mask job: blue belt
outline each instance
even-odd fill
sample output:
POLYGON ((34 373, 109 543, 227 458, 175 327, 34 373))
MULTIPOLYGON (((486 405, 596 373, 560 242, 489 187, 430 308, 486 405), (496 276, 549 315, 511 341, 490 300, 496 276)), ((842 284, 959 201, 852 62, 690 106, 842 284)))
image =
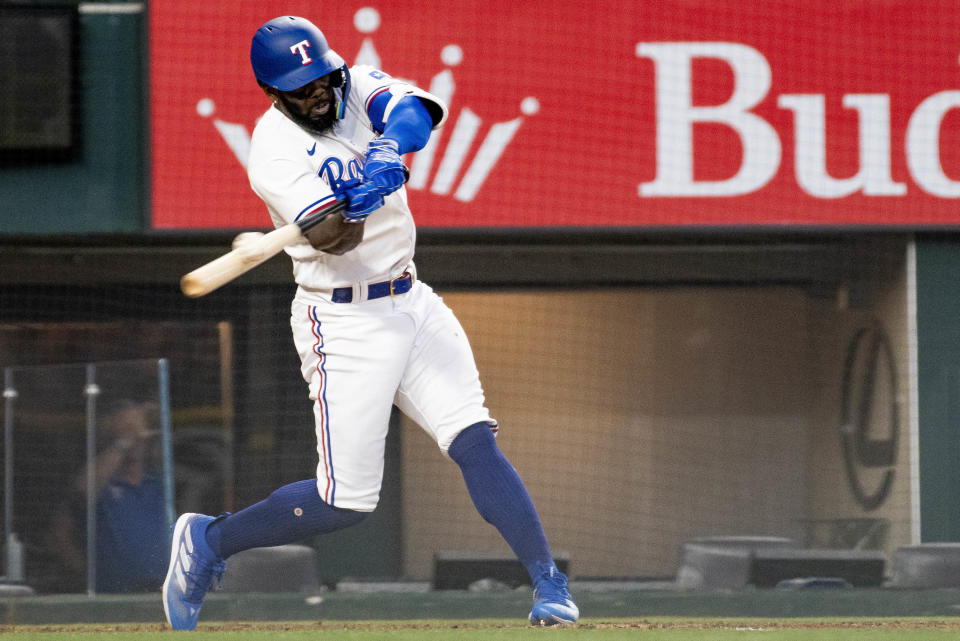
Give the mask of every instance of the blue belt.
MULTIPOLYGON (((389 296, 404 294, 410 290, 414 281, 413 275, 408 272, 403 272, 405 273, 395 279, 367 285, 367 300, 371 300, 389 296)), ((353 287, 340 287, 334 289, 332 295, 332 302, 337 303, 351 303, 353 300, 353 287)))

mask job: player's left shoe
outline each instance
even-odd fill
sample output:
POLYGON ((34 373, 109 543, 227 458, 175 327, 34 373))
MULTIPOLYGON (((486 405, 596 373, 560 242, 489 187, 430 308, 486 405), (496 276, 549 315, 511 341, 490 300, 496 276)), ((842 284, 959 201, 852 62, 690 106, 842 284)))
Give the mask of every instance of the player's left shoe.
POLYGON ((535 580, 534 587, 534 605, 529 615, 531 625, 549 626, 559 624, 574 624, 579 617, 579 610, 573 600, 568 588, 567 577, 557 569, 555 563, 537 565, 542 571, 535 580))
POLYGON ((216 518, 200 514, 186 513, 179 517, 173 529, 170 561, 163 587, 164 610, 168 623, 176 630, 192 630, 196 628, 203 599, 212 585, 214 577, 221 579, 225 566, 224 560, 217 557, 206 541, 206 528, 216 518))

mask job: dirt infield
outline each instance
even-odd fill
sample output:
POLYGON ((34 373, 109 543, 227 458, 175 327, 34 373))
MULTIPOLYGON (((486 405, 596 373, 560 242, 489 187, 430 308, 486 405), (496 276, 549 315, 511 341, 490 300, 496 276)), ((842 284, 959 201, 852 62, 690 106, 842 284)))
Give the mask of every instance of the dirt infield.
MULTIPOLYGON (((575 627, 581 630, 740 630, 744 631, 805 630, 930 630, 960 631, 960 617, 952 618, 830 619, 678 619, 663 619, 584 620, 575 627)), ((347 631, 385 632, 396 631, 487 630, 512 629, 524 626, 523 622, 478 619, 461 621, 334 621, 294 622, 245 622, 201 623, 196 630, 203 632, 297 632, 322 631, 326 632, 347 631)), ((0 635, 24 633, 37 634, 65 634, 153 633, 171 631, 167 624, 157 623, 128 624, 102 624, 50 625, 0 625, 0 635)))

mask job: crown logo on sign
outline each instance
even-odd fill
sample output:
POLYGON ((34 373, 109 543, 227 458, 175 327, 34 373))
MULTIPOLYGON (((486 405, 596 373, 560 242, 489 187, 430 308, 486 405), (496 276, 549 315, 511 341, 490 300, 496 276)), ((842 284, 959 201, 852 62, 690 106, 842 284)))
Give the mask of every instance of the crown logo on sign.
MULTIPOLYGON (((441 153, 442 131, 431 137, 426 147, 413 155, 407 187, 416 190, 428 189, 431 193, 442 195, 452 194, 454 199, 465 202, 473 200, 522 124, 524 117, 536 114, 539 110, 539 101, 533 97, 526 97, 520 103, 521 115, 511 120, 492 124, 459 180, 461 171, 468 160, 468 154, 482 126, 482 118, 468 107, 461 108, 441 153)), ((204 98, 197 102, 196 110, 201 117, 209 118, 241 165, 246 168, 250 145, 250 134, 244 125, 224 121, 214 117, 215 105, 212 99, 204 98)), ((371 36, 380 26, 380 15, 373 7, 364 7, 354 14, 354 27, 365 36, 353 63, 380 68, 381 62, 371 36)), ((447 68, 432 77, 428 90, 451 106, 455 91, 455 83, 451 69, 462 62, 463 52, 459 45, 449 44, 442 48, 440 58, 447 68)))

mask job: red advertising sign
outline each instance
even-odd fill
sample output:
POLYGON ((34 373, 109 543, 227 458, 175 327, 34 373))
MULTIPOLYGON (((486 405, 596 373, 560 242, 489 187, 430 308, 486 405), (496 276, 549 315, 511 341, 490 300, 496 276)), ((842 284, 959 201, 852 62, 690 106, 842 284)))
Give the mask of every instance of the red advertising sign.
POLYGON ((810 225, 921 226, 960 225, 960 6, 953 0, 765 0, 686 0, 523 3, 512 0, 463 0, 441 4, 418 0, 394 0, 372 4, 258 0, 208 2, 166 1, 149 3, 151 92, 152 211, 154 228, 221 228, 269 226, 266 210, 250 189, 243 166, 251 129, 269 103, 256 85, 249 63, 249 42, 260 24, 284 12, 313 20, 348 63, 369 63, 448 99, 451 114, 428 148, 405 158, 412 172, 408 193, 419 227, 810 225))

